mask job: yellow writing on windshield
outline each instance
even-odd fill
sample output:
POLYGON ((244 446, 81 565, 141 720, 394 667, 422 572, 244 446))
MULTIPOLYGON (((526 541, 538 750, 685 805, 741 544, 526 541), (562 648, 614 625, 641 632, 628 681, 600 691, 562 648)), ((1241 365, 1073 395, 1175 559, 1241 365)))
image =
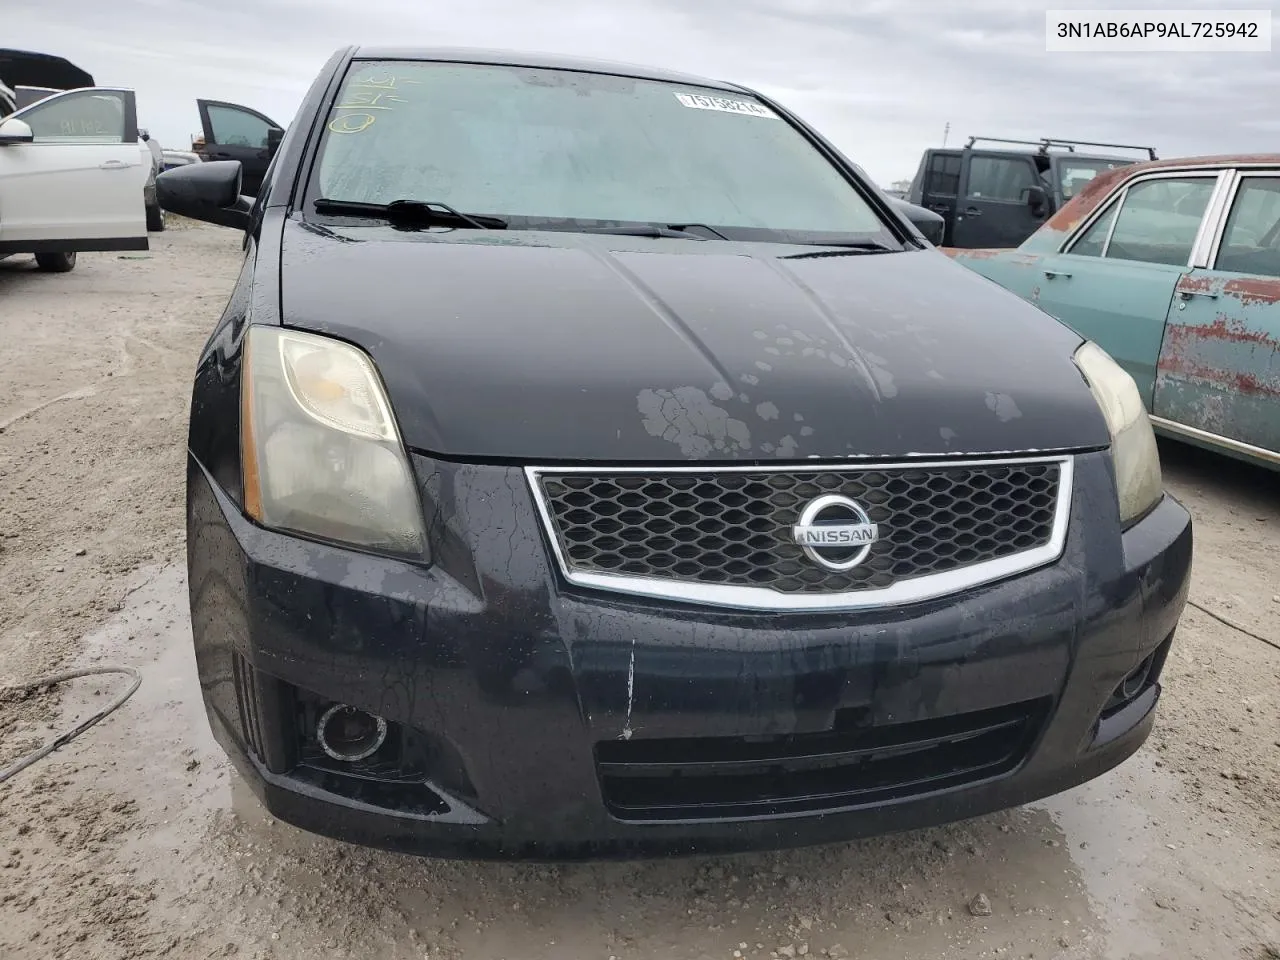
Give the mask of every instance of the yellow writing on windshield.
POLYGON ((392 111, 395 104, 410 102, 390 92, 400 89, 399 84, 417 84, 422 82, 383 72, 372 72, 352 81, 338 105, 334 106, 332 110, 352 110, 357 112, 339 116, 330 122, 328 129, 335 134, 353 134, 362 132, 372 126, 378 117, 369 111, 392 111))
POLYGON ((333 109, 353 109, 357 108, 387 110, 393 109, 391 103, 402 103, 409 102, 402 98, 383 92, 351 90, 347 92, 343 102, 333 109))
POLYGON ((385 89, 397 89, 400 84, 419 84, 423 81, 415 80, 380 71, 374 71, 352 81, 351 86, 375 87, 385 89))
POLYGON ((347 114, 336 118, 328 124, 328 129, 335 134, 348 134, 359 133, 371 126, 377 118, 371 114, 347 114))

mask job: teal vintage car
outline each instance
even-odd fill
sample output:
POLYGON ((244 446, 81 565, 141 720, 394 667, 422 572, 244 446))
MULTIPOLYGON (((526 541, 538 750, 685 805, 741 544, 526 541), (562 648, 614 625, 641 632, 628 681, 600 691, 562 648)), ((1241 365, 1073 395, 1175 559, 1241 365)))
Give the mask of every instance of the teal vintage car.
POLYGON ((1103 347, 1136 379, 1156 432, 1280 470, 1280 154, 1187 158, 1138 163, 1102 173, 1018 248, 945 250, 959 262, 1026 299, 1103 347))

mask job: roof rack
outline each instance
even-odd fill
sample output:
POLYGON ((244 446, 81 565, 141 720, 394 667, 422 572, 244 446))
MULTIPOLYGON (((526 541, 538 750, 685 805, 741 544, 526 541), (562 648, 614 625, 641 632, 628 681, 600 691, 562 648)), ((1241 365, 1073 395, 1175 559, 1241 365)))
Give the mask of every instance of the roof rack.
POLYGON ((1074 141, 1050 138, 1046 138, 1041 141, 1042 145, 1042 151, 1047 151, 1048 147, 1055 146, 1064 147, 1073 153, 1075 146, 1101 147, 1106 148, 1138 151, 1147 153, 1151 160, 1158 160, 1155 148, 1148 146, 1117 144, 1086 141, 1074 141))
POLYGON ((1050 138, 1042 138, 1038 140, 1023 140, 1000 138, 970 136, 965 146, 966 149, 972 148, 977 141, 993 143, 1019 144, 1037 147, 1040 154, 1047 154, 1051 148, 1064 149, 1069 152, 1075 152, 1076 146, 1097 147, 1145 152, 1152 161, 1158 159, 1155 148, 1147 146, 1130 145, 1050 138))
POLYGON ((965 146, 966 149, 973 147, 974 143, 977 141, 996 143, 1019 144, 1033 146, 1040 146, 1046 141, 1042 140, 1024 140, 1000 138, 970 136, 965 146))

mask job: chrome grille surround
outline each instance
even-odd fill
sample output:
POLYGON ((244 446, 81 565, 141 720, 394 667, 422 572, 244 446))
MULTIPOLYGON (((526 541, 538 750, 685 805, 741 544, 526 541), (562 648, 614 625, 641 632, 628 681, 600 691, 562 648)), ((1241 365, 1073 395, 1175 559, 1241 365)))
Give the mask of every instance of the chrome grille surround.
POLYGON ((1069 523, 1074 461, 1070 454, 977 460, 943 459, 760 466, 525 467, 526 477, 559 570, 570 585, 707 606, 768 611, 822 611, 872 608, 943 597, 1055 562, 1061 555, 1069 523), (885 544, 841 580, 799 556, 801 548, 784 535, 811 493, 834 490, 861 500, 882 527, 885 544), (961 562, 930 526, 932 513, 911 510, 909 537, 902 531, 903 499, 911 488, 924 493, 920 508, 941 514, 933 525, 968 525, 963 532, 972 535, 1004 529, 989 516, 992 499, 1022 510, 1012 549, 978 551, 972 562, 961 562), (969 513, 958 512, 947 477, 986 477, 999 488, 969 513), (615 535, 636 529, 622 518, 647 524, 648 506, 666 503, 666 519, 680 519, 626 540, 615 535), (715 569, 715 582, 685 565, 680 572, 669 568, 717 551, 697 546, 698 538, 727 546, 702 570, 715 569), (565 535, 604 520, 609 550, 565 535), (609 502, 621 491, 629 499, 611 516, 591 515, 592 502, 609 502), (1027 527, 1028 504, 1010 498, 1009 478, 1030 491, 1031 525, 1027 527), (620 557, 637 572, 603 569, 597 560, 606 554, 620 557), (912 554, 928 550, 935 561, 912 576, 912 554), (674 544, 680 553, 644 548, 644 536, 674 544), (720 504, 721 514, 697 512, 687 498, 720 504), (748 495, 764 492, 770 501, 767 509, 748 495), (653 570, 653 557, 662 557, 669 570, 653 570), (585 494, 571 504, 565 502, 566 491, 585 494), (661 496, 665 488, 685 496, 661 496), (1050 477, 1051 494, 1046 494, 1044 477, 1050 477))

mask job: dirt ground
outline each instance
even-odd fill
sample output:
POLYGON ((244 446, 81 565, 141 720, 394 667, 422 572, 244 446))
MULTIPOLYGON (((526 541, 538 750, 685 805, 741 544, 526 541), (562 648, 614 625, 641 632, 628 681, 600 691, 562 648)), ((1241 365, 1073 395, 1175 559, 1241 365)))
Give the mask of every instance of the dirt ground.
MULTIPOLYGON (((1280 652, 1196 609, 1188 609, 1171 657, 1157 730, 1142 751, 1114 772, 1046 803, 946 827, 842 845, 763 855, 569 866, 450 863, 386 854, 325 840, 271 821, 237 778, 207 732, 191 655, 184 576, 183 461, 190 378, 195 358, 230 289, 241 255, 233 232, 175 221, 145 255, 85 254, 72 274, 40 275, 25 260, 0 261, 0 686, 74 665, 123 662, 143 670, 143 686, 125 708, 0 788, 0 956, 6 960, 176 958, 586 960, 843 957, 895 960, 1201 958, 1280 958, 1280 652)), ((1163 447, 1167 485, 1196 515, 1195 602, 1256 634, 1280 641, 1280 478, 1169 443, 1163 447)), ((64 690, 0 703, 0 767, 97 707, 124 679, 78 680, 64 690)))

